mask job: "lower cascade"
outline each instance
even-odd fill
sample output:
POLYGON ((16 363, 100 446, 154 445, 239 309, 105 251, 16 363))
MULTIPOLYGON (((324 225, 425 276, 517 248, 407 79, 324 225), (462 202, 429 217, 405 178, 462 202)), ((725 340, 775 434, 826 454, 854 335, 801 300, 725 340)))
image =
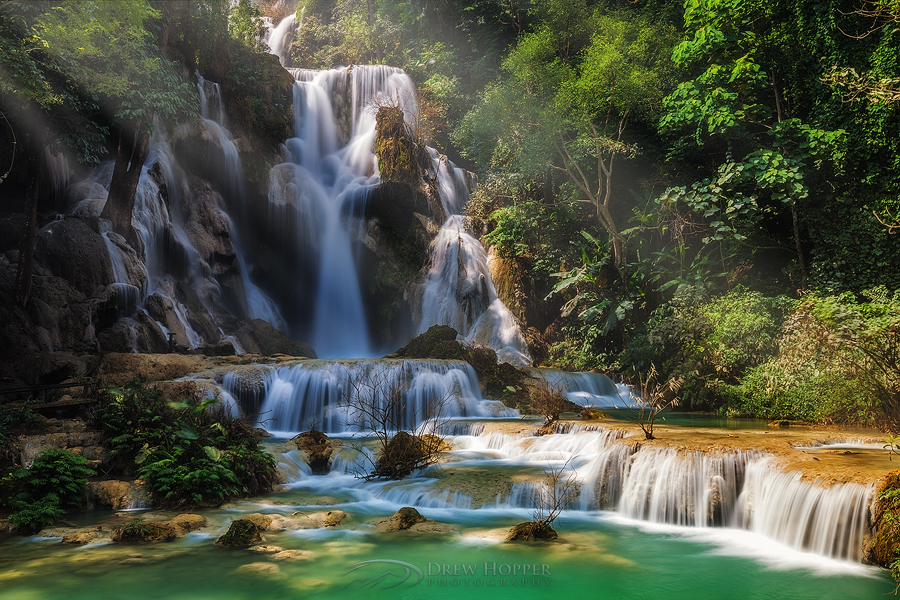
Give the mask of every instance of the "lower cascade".
MULTIPOLYGON (((696 528, 731 528, 751 531, 797 550, 810 552, 834 559, 861 562, 864 537, 871 532, 867 524, 874 486, 846 483, 824 488, 820 483, 803 481, 799 472, 786 473, 779 470, 774 457, 758 451, 710 453, 648 447, 633 442, 626 430, 594 426, 574 425, 569 432, 539 437, 474 430, 475 435, 460 435, 448 438, 453 448, 449 456, 455 469, 516 466, 535 474, 531 481, 512 481, 509 491, 480 506, 473 496, 440 486, 430 470, 420 473, 418 477, 389 485, 373 484, 375 496, 386 501, 425 508, 539 508, 541 494, 548 484, 536 474, 547 465, 564 468, 560 482, 571 475, 577 480, 578 494, 567 511, 613 511, 634 520, 696 528)), ((357 449, 342 451, 326 477, 338 477, 357 472, 364 465, 357 449)), ((313 484, 308 469, 291 468, 299 476, 294 485, 313 484)), ((353 479, 352 488, 364 485, 353 479)))

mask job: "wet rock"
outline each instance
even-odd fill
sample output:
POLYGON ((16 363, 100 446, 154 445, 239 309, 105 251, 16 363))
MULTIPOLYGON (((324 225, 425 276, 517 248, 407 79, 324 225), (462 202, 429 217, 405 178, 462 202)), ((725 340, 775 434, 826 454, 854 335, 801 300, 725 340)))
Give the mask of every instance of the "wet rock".
POLYGON ((504 541, 506 542, 521 541, 553 541, 558 539, 558 534, 551 526, 543 523, 529 522, 525 522, 517 525, 512 528, 504 541))
POLYGON ((328 473, 330 469, 334 448, 332 446, 328 437, 322 432, 313 429, 307 432, 302 433, 295 437, 294 440, 303 457, 315 475, 323 475, 328 473))
POLYGON ((250 549, 255 552, 266 553, 271 553, 273 554, 282 552, 284 549, 278 546, 261 544, 262 545, 251 546, 250 549))
POLYGON ((458 531, 458 527, 454 525, 438 522, 431 519, 427 519, 423 522, 417 523, 409 527, 409 531, 413 531, 423 533, 448 533, 458 531))
POLYGON ((270 558, 271 560, 276 561, 294 562, 304 560, 310 560, 316 557, 315 553, 309 551, 295 550, 284 550, 273 554, 270 558))
POLYGON ((257 562, 241 566, 236 570, 236 574, 258 576, 275 577, 283 575, 278 565, 270 563, 257 562))
MULTIPOLYGON (((111 508, 115 510, 127 509, 143 501, 147 496, 144 486, 136 483, 117 480, 88 482, 89 503, 98 508, 111 508)), ((86 459, 90 457, 85 453, 86 459)))
POLYGON ((273 522, 273 516, 257 513, 251 513, 240 518, 252 523, 261 531, 269 530, 272 526, 273 522))
POLYGON ((265 321, 257 319, 241 323, 234 336, 246 352, 268 356, 275 354, 283 354, 300 357, 317 358, 315 351, 310 345, 290 338, 265 321))
POLYGON ((260 528, 252 521, 245 517, 232 522, 227 532, 216 540, 216 544, 227 547, 246 547, 264 543, 265 539, 260 533, 260 528))
POLYGON ((169 521, 144 521, 141 519, 135 519, 134 521, 114 530, 111 536, 111 541, 122 543, 137 543, 160 542, 171 541, 183 535, 181 529, 169 521))
POLYGON ((436 325, 431 327, 424 333, 414 338, 405 346, 397 350, 396 355, 409 358, 434 358, 432 354, 435 348, 440 342, 455 341, 458 335, 457 331, 451 327, 443 325, 436 325))
POLYGON ((35 241, 34 261, 48 271, 45 275, 58 277, 65 280, 78 291, 87 296, 93 296, 114 280, 112 266, 106 245, 101 235, 96 232, 81 218, 70 217, 55 221, 38 228, 35 241))
POLYGON ((62 537, 62 544, 84 545, 89 543, 99 537, 99 533, 96 531, 83 531, 69 534, 62 537))
POLYGON ((419 513, 415 508, 409 507, 404 507, 399 510, 387 520, 383 520, 376 524, 376 531, 383 532, 405 530, 409 529, 415 525, 426 521, 426 518, 419 513))
POLYGON ((339 510, 335 510, 333 511, 328 511, 324 513, 316 513, 316 515, 322 515, 321 521, 324 527, 335 527, 341 524, 349 516, 346 512, 339 510))
POLYGON ((203 515, 188 513, 178 515, 169 521, 169 523, 177 527, 184 534, 201 529, 207 525, 207 520, 203 515))

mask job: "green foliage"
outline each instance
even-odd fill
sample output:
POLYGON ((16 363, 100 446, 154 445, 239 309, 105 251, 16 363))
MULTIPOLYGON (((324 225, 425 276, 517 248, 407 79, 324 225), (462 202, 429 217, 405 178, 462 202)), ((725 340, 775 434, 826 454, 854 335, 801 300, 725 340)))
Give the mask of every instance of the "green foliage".
POLYGON ((880 428, 887 431, 897 431, 900 424, 900 374, 897 370, 897 337, 900 333, 900 297, 881 287, 867 291, 867 301, 861 303, 851 294, 828 296, 810 295, 798 304, 785 324, 779 353, 746 374, 740 384, 729 390, 730 406, 737 412, 773 418, 796 418, 819 422, 852 424, 880 428))
POLYGON ((758 293, 739 288, 723 295, 707 298, 704 292, 695 288, 683 288, 669 301, 654 310, 643 331, 632 340, 625 352, 624 361, 633 371, 644 372, 653 364, 659 364, 661 376, 666 378, 679 377, 685 381, 681 390, 683 406, 695 409, 715 409, 724 406, 728 387, 737 384, 746 370, 767 360, 777 350, 777 338, 784 312, 790 307, 790 301, 784 298, 768 298, 758 293))
POLYGON ((256 494, 270 489, 276 478, 274 459, 260 447, 256 436, 242 419, 234 419, 215 410, 216 399, 198 403, 188 400, 178 403, 165 403, 155 389, 134 382, 122 390, 110 390, 107 403, 96 411, 93 424, 101 430, 119 468, 132 472, 146 482, 155 502, 164 506, 217 506, 232 498, 256 494))
POLYGON ((2 479, 4 493, 0 500, 13 511, 9 520, 24 532, 32 532, 51 524, 68 509, 81 507, 84 503, 87 489, 87 478, 94 475, 94 471, 86 467, 87 461, 84 457, 75 455, 63 450, 48 449, 41 452, 30 467, 16 469, 2 479))
POLYGON ((263 41, 266 32, 266 28, 259 6, 249 0, 240 0, 232 7, 228 23, 228 29, 231 36, 241 42, 254 52, 264 52, 268 49, 263 41))

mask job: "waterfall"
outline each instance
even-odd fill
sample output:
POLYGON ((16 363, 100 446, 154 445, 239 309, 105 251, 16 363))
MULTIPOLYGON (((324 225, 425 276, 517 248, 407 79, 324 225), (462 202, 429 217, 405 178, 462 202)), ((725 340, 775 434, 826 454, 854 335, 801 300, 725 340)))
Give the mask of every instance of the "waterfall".
POLYGON ((476 373, 468 363, 449 361, 385 360, 330 361, 314 360, 296 365, 269 369, 262 377, 262 386, 246 386, 240 377, 226 377, 222 383, 223 389, 238 400, 247 413, 262 415, 262 424, 271 431, 296 432, 316 428, 329 433, 350 433, 374 425, 341 405, 346 394, 358 394, 374 405, 387 406, 393 401, 401 412, 397 419, 401 428, 414 430, 436 417, 437 425, 450 418, 469 418, 514 417, 519 414, 498 402, 485 400, 480 394, 476 373), (430 412, 435 401, 441 403, 440 415, 435 415, 430 412), (248 390, 264 388, 264 392, 248 390))
MULTIPOLYGON (((493 432, 477 436, 460 436, 453 440, 456 455, 463 460, 453 464, 463 468, 469 461, 482 467, 486 458, 504 465, 566 466, 563 477, 575 476, 579 486, 579 496, 568 510, 613 510, 631 519, 692 527, 728 527, 749 530, 799 550, 810 551, 832 558, 859 561, 864 537, 867 533, 868 504, 874 493, 874 486, 846 483, 829 487, 803 481, 799 472, 785 473, 778 470, 774 458, 759 452, 744 451, 709 453, 649 447, 631 443, 624 431, 602 429, 537 437, 522 437, 493 432)), ((506 496, 497 499, 497 507, 537 508, 539 495, 546 483, 537 479, 514 482, 506 496)))
POLYGON ((302 23, 297 23, 296 18, 296 13, 292 13, 280 21, 277 26, 268 33, 268 38, 266 41, 269 48, 269 52, 278 56, 283 67, 290 68, 292 65, 291 52, 291 45, 296 34, 302 23))
POLYGON ((564 396, 570 401, 580 406, 599 408, 626 408, 633 403, 632 391, 627 385, 615 382, 607 376, 601 373, 581 372, 567 372, 554 369, 538 368, 530 368, 529 371, 533 377, 547 380, 552 385, 562 386, 564 396))
POLYGON ((790 546, 837 558, 859 561, 862 555, 862 538, 868 532, 866 515, 869 502, 875 490, 875 485, 862 486, 854 483, 838 484, 828 488, 802 481, 800 472, 786 473, 777 470, 771 458, 753 462, 747 467, 746 482, 738 503, 739 525, 790 546))
POLYGON ((378 182, 377 161, 373 150, 375 138, 375 103, 394 102, 406 105, 411 114, 415 109, 415 89, 411 80, 399 69, 378 65, 316 71, 294 70, 295 137, 286 142, 291 161, 274 167, 270 175, 270 220, 285 239, 292 239, 300 258, 311 252, 317 255, 312 343, 320 357, 366 357, 373 355, 357 272, 355 252, 369 191, 378 182))
POLYGON ((500 361, 527 367, 532 362, 525 342, 514 316, 498 296, 489 272, 487 252, 481 242, 467 231, 461 212, 470 194, 464 170, 457 168, 433 148, 429 149, 441 202, 447 218, 431 246, 430 266, 422 296, 418 332, 423 334, 431 325, 448 325, 456 329, 465 341, 490 347, 496 351, 500 361))
POLYGON ((431 245, 431 264, 424 287, 418 333, 424 333, 430 326, 438 324, 451 326, 468 342, 493 347, 501 361, 523 366, 532 364, 526 345, 513 315, 498 297, 488 270, 486 252, 482 244, 467 231, 461 215, 450 215, 431 245))

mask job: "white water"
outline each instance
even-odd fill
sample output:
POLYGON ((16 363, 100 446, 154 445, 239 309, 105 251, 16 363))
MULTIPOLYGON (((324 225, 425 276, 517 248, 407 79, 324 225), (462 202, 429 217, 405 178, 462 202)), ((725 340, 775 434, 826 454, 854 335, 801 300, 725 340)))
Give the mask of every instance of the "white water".
POLYGON ((415 92, 412 82, 401 70, 384 66, 355 66, 318 72, 295 69, 294 105, 295 117, 295 137, 286 142, 291 161, 275 167, 270 175, 270 206, 272 223, 283 223, 290 206, 297 220, 294 228, 300 241, 308 246, 298 245, 297 252, 306 252, 310 247, 318 254, 317 281, 312 343, 320 357, 365 357, 373 355, 356 267, 354 246, 357 242, 368 191, 379 182, 376 157, 373 151, 375 136, 375 113, 372 102, 414 102, 415 92), (333 107, 338 91, 350 89, 349 115, 344 107, 337 116, 333 107))
POLYGON ((551 385, 561 387, 566 398, 573 403, 583 407, 606 408, 627 408, 635 403, 631 389, 623 383, 616 383, 607 376, 601 373, 581 372, 567 372, 554 369, 538 368, 529 369, 533 376, 543 378, 551 385))
POLYGON ((357 361, 306 361, 297 365, 265 370, 259 385, 247 386, 238 374, 229 374, 223 379, 222 388, 251 413, 258 412, 263 427, 284 436, 314 428, 333 434, 351 434, 373 425, 370 420, 357 414, 347 403, 346 398, 362 398, 372 406, 389 407, 391 394, 397 393, 402 396, 395 421, 403 429, 415 429, 439 425, 449 418, 470 418, 515 417, 519 414, 498 402, 486 400, 481 396, 475 371, 467 363, 446 361, 357 361), (439 415, 434 408, 437 403, 440 407, 439 415))
MULTIPOLYGON (((517 465, 528 480, 512 483, 509 493, 481 509, 536 508, 539 491, 546 485, 538 473, 549 465, 566 466, 561 481, 574 475, 581 489, 569 512, 610 509, 626 518, 665 525, 677 525, 689 531, 728 528, 744 530, 778 542, 796 550, 859 563, 866 527, 869 503, 875 487, 850 483, 828 487, 802 481, 800 474, 779 472, 773 458, 757 452, 701 453, 633 446, 624 440, 622 431, 601 428, 597 431, 550 435, 539 438, 494 433, 453 438, 452 468, 477 467, 481 469, 517 465)), ((433 487, 438 480, 421 478, 370 490, 378 499, 424 507, 472 508, 472 496, 433 487)), ((354 489, 363 484, 347 482, 354 489)))
POLYGON ((278 56, 282 66, 290 68, 292 64, 290 48, 297 30, 302 26, 296 22, 296 12, 282 19, 274 29, 269 32, 267 42, 270 52, 278 56))

